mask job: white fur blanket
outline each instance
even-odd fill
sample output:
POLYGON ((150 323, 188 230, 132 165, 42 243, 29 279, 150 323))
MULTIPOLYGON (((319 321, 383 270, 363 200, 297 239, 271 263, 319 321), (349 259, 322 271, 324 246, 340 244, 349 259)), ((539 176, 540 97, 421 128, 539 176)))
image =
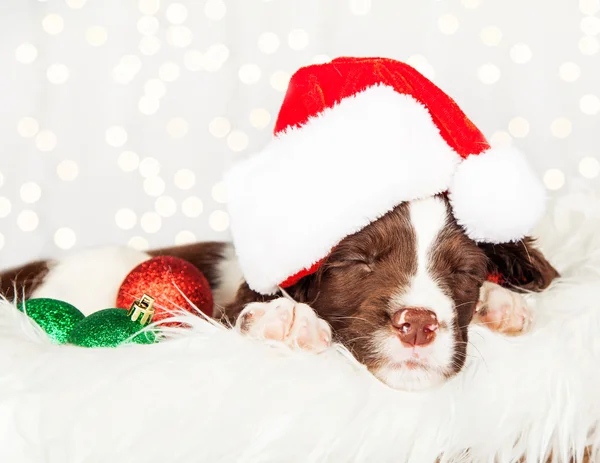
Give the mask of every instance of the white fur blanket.
POLYGON ((600 203, 590 195, 567 196, 553 204, 539 232, 545 252, 564 277, 543 294, 532 296, 536 318, 532 333, 521 337, 502 337, 480 327, 472 327, 468 363, 463 373, 438 389, 417 393, 396 392, 382 385, 338 349, 316 356, 257 343, 190 316, 194 328, 158 345, 128 346, 115 349, 89 349, 51 345, 31 322, 8 303, 0 303, 0 463, 251 462, 433 462, 440 456, 442 461, 489 462, 542 461, 551 455, 555 461, 581 460, 586 448, 600 449, 600 203))

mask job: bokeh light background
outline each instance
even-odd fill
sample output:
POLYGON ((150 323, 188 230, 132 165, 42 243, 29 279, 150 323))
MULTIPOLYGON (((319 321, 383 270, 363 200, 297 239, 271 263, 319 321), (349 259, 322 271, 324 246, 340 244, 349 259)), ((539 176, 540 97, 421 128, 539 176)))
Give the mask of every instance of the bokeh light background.
POLYGON ((74 249, 104 244, 125 244, 141 249, 205 239, 227 239, 229 222, 221 176, 226 167, 266 145, 291 72, 300 66, 342 55, 380 55, 407 61, 452 95, 495 144, 514 144, 529 154, 551 195, 582 185, 600 190, 600 0, 198 0, 2 0, 0 10, 0 268, 38 257, 57 256, 74 249))

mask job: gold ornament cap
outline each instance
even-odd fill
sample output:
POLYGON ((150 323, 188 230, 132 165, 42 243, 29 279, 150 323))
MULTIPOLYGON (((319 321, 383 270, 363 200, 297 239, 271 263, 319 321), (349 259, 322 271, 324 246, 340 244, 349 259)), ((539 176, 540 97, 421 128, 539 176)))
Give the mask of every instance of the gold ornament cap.
POLYGON ((143 326, 144 326, 150 323, 155 312, 154 307, 155 299, 148 295, 144 294, 141 299, 135 301, 132 305, 128 313, 130 319, 134 322, 139 322, 143 326))

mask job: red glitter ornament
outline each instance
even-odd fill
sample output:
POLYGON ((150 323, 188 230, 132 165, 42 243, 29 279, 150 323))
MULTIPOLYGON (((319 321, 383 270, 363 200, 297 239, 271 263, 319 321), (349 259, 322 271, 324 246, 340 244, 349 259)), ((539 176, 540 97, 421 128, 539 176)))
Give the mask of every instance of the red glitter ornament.
POLYGON ((209 317, 213 315, 213 299, 211 289, 203 273, 190 263, 182 259, 169 256, 159 256, 148 260, 135 267, 126 277, 121 285, 117 297, 116 307, 128 310, 135 300, 139 299, 143 294, 147 294, 155 299, 155 313, 151 321, 155 322, 171 317, 184 310, 197 315, 199 310, 209 317), (190 304, 187 299, 196 307, 190 304))

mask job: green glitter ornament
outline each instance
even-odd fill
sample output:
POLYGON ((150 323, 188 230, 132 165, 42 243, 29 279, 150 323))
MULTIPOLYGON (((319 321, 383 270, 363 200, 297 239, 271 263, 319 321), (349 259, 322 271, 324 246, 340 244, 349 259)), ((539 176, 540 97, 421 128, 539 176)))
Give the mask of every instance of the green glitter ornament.
POLYGON ((17 308, 33 320, 45 331, 53 343, 58 344, 64 344, 76 324, 85 318, 85 315, 72 305, 63 301, 47 298, 36 298, 17 304, 17 308))
POLYGON ((151 322, 154 311, 152 307, 154 300, 145 294, 142 299, 135 302, 129 312, 118 308, 107 309, 96 312, 81 320, 71 331, 67 341, 71 344, 83 347, 117 347, 126 343, 151 344, 157 341, 154 332, 148 330, 141 332, 147 324, 151 322))

